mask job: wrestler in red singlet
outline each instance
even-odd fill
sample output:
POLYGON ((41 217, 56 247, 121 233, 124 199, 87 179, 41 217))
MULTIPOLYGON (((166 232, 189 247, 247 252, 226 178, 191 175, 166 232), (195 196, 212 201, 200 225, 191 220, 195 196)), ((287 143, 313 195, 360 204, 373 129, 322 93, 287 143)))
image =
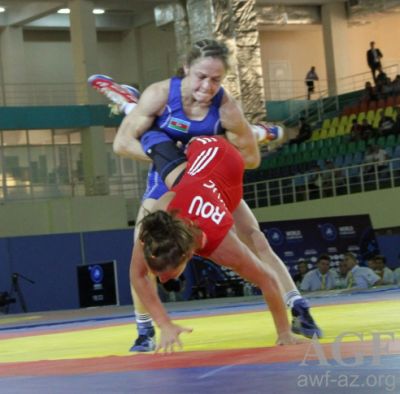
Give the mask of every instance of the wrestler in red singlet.
POLYGON ((231 214, 237 207, 242 197, 243 191, 243 182, 244 163, 240 153, 227 141, 221 137, 198 137, 190 143, 187 153, 188 162, 184 175, 178 184, 171 189, 176 194, 167 207, 168 211, 178 210, 179 216, 193 220, 206 236, 206 242, 204 247, 195 253, 204 256, 209 256, 220 244, 232 226, 234 221, 231 214))

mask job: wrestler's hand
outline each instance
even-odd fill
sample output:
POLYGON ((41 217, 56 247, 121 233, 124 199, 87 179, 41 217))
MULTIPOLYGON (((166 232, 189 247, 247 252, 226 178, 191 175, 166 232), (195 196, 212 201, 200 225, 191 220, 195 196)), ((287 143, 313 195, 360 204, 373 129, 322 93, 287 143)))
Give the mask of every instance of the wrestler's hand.
POLYGON ((288 333, 280 333, 276 342, 277 345, 293 345, 305 343, 309 342, 309 340, 308 339, 297 336, 290 332, 286 332, 288 333))
POLYGON ((183 327, 175 324, 171 322, 169 322, 160 327, 161 332, 160 339, 156 348, 156 353, 163 350, 165 354, 166 353, 172 353, 175 349, 175 345, 178 345, 179 349, 182 349, 182 343, 179 336, 184 332, 191 333, 193 329, 183 327))

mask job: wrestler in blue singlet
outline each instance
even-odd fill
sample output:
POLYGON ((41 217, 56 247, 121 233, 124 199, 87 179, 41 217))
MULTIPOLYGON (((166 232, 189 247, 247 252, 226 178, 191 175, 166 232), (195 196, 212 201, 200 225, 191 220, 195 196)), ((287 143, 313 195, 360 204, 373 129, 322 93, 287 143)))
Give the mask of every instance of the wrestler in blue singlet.
MULTIPOLYGON (((173 77, 170 81, 169 95, 167 103, 163 113, 155 119, 152 130, 160 130, 164 132, 174 140, 187 144, 192 137, 198 136, 223 134, 224 130, 221 126, 219 112, 220 107, 224 93, 222 86, 213 98, 207 114, 203 120, 192 120, 187 117, 183 110, 181 93, 181 78, 173 77)), ((143 199, 151 198, 158 199, 169 190, 168 189, 152 164, 148 174, 147 187, 143 199)))

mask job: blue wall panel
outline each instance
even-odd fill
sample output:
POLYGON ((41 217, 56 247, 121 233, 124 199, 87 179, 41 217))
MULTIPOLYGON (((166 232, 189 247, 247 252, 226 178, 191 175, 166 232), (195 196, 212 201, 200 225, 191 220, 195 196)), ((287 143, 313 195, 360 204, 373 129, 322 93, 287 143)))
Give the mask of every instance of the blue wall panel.
POLYGON ((10 291, 11 285, 11 268, 9 259, 8 244, 8 239, 0 239, 0 292, 10 291))
POLYGON ((116 260, 118 285, 119 287, 119 300, 121 305, 131 304, 132 301, 130 293, 129 274, 129 267, 133 242, 133 229, 125 229, 127 230, 104 231, 83 233, 83 238, 85 258, 85 263, 90 264, 100 262, 116 260))
POLYGON ((392 269, 399 267, 400 261, 400 235, 386 235, 382 236, 378 236, 377 239, 379 247, 381 254, 385 256, 387 260, 387 266, 392 269))
MULTIPOLYGON (((12 270, 36 282, 32 284, 20 278, 19 282, 22 293, 26 301, 28 312, 78 308, 79 306, 77 283, 76 265, 81 264, 80 234, 64 234, 60 235, 52 235, 21 237, 9 238, 12 270)), ((19 303, 10 308, 10 312, 21 312, 21 307, 19 303)))

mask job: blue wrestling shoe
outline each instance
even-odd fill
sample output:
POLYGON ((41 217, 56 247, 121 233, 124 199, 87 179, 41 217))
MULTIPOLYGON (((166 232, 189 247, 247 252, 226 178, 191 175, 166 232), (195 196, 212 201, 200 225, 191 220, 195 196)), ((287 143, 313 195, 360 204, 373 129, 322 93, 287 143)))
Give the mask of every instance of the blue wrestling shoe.
POLYGON ((155 339, 155 331, 153 327, 145 329, 139 329, 139 335, 130 349, 130 352, 149 352, 154 351, 156 346, 155 339))
POLYGON ((293 319, 292 322, 292 331, 293 333, 302 335, 308 338, 312 338, 315 334, 318 338, 322 338, 322 332, 315 322, 311 315, 309 310, 310 308, 309 304, 307 300, 301 298, 295 301, 293 306, 291 310, 293 319))

